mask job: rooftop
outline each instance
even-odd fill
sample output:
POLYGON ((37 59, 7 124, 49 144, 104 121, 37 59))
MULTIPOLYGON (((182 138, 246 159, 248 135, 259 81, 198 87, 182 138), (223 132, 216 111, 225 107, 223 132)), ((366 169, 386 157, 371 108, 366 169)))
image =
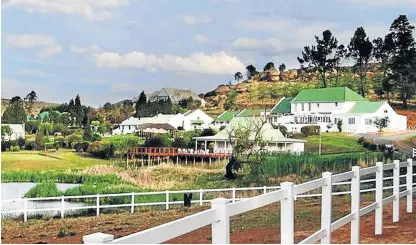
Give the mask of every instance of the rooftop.
POLYGON ((290 102, 291 102, 293 98, 291 97, 287 97, 289 98, 282 98, 272 109, 270 114, 279 114, 290 113, 291 111, 291 106, 290 102))
POLYGON ((360 101, 362 102, 357 102, 350 110, 348 113, 374 113, 385 103, 384 101, 380 102, 360 101))
POLYGON ((347 87, 335 87, 331 88, 311 89, 303 90, 290 102, 292 103, 297 102, 333 102, 356 101, 368 101, 365 98, 353 91, 347 87))

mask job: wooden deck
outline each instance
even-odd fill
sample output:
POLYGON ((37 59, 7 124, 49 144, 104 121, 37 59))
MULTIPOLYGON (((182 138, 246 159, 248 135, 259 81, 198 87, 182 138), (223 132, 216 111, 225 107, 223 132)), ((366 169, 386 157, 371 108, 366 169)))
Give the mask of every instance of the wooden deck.
POLYGON ((190 157, 213 158, 227 158, 231 156, 231 153, 225 152, 215 152, 217 153, 210 152, 206 152, 202 150, 197 151, 189 149, 172 148, 164 147, 137 147, 133 148, 130 148, 128 152, 129 156, 133 159, 136 156, 160 157, 190 157))

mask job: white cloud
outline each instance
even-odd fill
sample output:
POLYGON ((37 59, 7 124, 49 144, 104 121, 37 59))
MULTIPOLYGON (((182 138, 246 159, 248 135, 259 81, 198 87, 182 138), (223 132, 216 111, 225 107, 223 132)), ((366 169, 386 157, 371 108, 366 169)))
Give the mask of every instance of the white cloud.
POLYGON ((242 29, 252 31, 263 31, 267 32, 272 31, 277 31, 290 27, 291 23, 287 20, 279 19, 278 20, 274 19, 262 19, 258 20, 250 20, 244 21, 234 24, 234 26, 240 29, 242 29))
POLYGON ((232 49, 239 51, 247 51, 260 52, 264 55, 273 55, 284 52, 289 52, 299 48, 299 43, 295 42, 286 42, 282 41, 278 38, 261 39, 242 37, 235 40, 232 44, 232 49))
POLYGON ((212 23, 215 20, 211 17, 195 16, 185 15, 181 17, 184 23, 190 25, 196 25, 212 23))
POLYGON ((71 45, 69 48, 70 51, 74 53, 98 53, 102 51, 100 47, 94 44, 87 47, 78 47, 75 45, 71 45))
POLYGON ((39 57, 44 58, 51 57, 61 52, 62 52, 62 47, 58 44, 53 36, 48 36, 33 34, 6 34, 5 37, 5 42, 7 46, 15 48, 30 49, 37 49, 39 57))
POLYGON ((133 68, 144 69, 150 72, 153 72, 159 70, 177 72, 186 72, 204 74, 232 74, 237 70, 244 70, 244 64, 236 57, 230 56, 224 52, 214 53, 210 55, 202 52, 196 52, 187 57, 176 56, 167 54, 167 55, 158 56, 141 52, 134 51, 126 54, 121 54, 109 52, 105 52, 98 54, 95 58, 96 65, 99 67, 116 68, 133 68))
POLYGON ((55 13, 63 13, 68 14, 81 15, 88 20, 105 20, 113 17, 116 13, 109 11, 111 10, 120 7, 129 3, 129 0, 5 0, 4 5, 6 7, 19 7, 23 8, 28 12, 55 13))
POLYGON ((205 43, 209 41, 209 38, 204 35, 200 34, 196 34, 198 35, 195 35, 194 40, 200 43, 205 43))

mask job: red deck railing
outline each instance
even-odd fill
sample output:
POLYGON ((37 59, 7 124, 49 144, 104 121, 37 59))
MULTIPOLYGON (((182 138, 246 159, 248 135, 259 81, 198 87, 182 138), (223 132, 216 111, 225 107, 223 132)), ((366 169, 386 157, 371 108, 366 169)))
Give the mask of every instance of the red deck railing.
POLYGON ((185 156, 202 157, 219 158, 223 158, 228 157, 232 154, 228 152, 210 152, 202 150, 194 151, 196 150, 190 149, 173 148, 165 147, 137 147, 133 148, 130 148, 128 152, 130 156, 139 155, 145 156, 160 157, 166 157, 185 156))

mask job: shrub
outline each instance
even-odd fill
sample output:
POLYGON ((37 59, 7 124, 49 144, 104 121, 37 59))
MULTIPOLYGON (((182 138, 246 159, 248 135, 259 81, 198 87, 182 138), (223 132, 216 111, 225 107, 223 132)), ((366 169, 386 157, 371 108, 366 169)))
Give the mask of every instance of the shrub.
POLYGON ((309 126, 303 126, 301 129, 302 134, 306 137, 314 135, 319 135, 320 131, 320 126, 311 125, 309 126))
POLYGON ((89 145, 89 143, 87 142, 79 142, 81 143, 77 143, 74 145, 74 149, 77 151, 75 152, 87 152, 89 145))
POLYGON ((386 145, 385 144, 382 144, 378 145, 378 147, 379 151, 384 152, 386 149, 386 145))
POLYGON ((26 140, 24 138, 20 137, 17 139, 17 144, 20 148, 24 148, 22 147, 26 144, 26 140))
POLYGON ((96 133, 92 135, 91 140, 94 141, 99 141, 103 138, 98 134, 96 133))
POLYGON ((365 142, 362 142, 362 144, 364 148, 368 148, 370 144, 371 143, 367 141, 363 141, 365 142))
POLYGON ((144 146, 147 147, 168 147, 172 144, 169 141, 169 136, 166 134, 158 134, 160 135, 155 135, 151 137, 150 137, 145 141, 144 146))
POLYGON ((25 150, 34 150, 36 147, 35 141, 26 141, 25 148, 25 150))
POLYGON ((340 120, 337 122, 337 127, 339 132, 342 132, 342 128, 343 122, 344 121, 340 120))
POLYGON ((359 144, 363 144, 363 143, 365 139, 364 137, 360 137, 357 141, 359 144))
POLYGON ((88 151, 91 154, 96 157, 103 158, 110 158, 114 157, 114 145, 111 143, 104 143, 100 141, 96 141, 89 144, 88 151))
POLYGON ((59 190, 58 189, 56 183, 52 182, 42 182, 44 183, 40 183, 31 188, 25 195, 25 197, 29 198, 44 197, 53 197, 60 196, 64 193, 59 190))
POLYGON ((9 149, 10 149, 11 145, 10 141, 2 141, 1 144, 1 151, 5 151, 9 149))
POLYGON ((376 151, 377 149, 377 145, 373 143, 370 143, 368 147, 368 149, 372 151, 376 151))
POLYGON ((44 144, 44 147, 47 149, 55 149, 56 148, 54 142, 48 142, 44 144))
POLYGON ((19 151, 20 149, 20 147, 18 146, 11 146, 10 149, 10 151, 15 152, 19 151))
POLYGON ((62 136, 57 136, 56 138, 55 136, 54 143, 56 149, 56 147, 60 148, 63 148, 65 145, 65 138, 62 136))
POLYGON ((175 137, 175 138, 172 144, 172 147, 179 148, 186 148, 187 146, 187 142, 181 137, 175 137))
POLYGON ((201 136, 211 136, 215 135, 215 131, 213 129, 209 128, 203 130, 202 131, 200 135, 201 136))

